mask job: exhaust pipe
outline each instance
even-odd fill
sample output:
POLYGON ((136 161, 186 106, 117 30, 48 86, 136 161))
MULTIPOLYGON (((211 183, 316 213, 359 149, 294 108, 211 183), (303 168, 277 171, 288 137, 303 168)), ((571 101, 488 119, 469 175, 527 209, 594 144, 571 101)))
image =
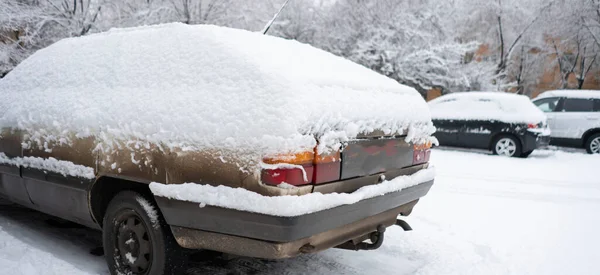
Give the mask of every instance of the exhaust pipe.
POLYGON ((395 225, 399 226, 405 231, 412 231, 412 227, 405 221, 400 219, 397 219, 395 225))
POLYGON ((362 242, 355 245, 352 241, 347 242, 336 247, 337 248, 342 249, 359 251, 360 250, 375 250, 382 246, 384 240, 385 226, 379 225, 376 232, 371 233, 369 237, 371 242, 371 243, 366 242, 362 242))

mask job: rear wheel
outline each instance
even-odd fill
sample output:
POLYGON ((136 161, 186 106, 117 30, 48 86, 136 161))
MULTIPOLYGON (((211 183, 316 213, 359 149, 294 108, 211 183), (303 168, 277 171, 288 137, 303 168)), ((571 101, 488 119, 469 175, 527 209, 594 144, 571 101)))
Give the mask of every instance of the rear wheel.
POLYGON ((596 134, 595 134, 588 138, 586 142, 586 151, 590 154, 600 154, 600 133, 596 134))
POLYGON ((493 144, 493 148, 492 149, 494 154, 502 156, 513 157, 519 157, 522 155, 521 146, 519 142, 516 138, 512 136, 505 135, 497 138, 493 144))
POLYGON ((153 202, 138 193, 130 191, 123 191, 115 196, 109 204, 103 223, 103 242, 106 260, 111 274, 151 275, 156 274, 175 274, 175 268, 179 266, 177 262, 177 256, 179 249, 168 227, 158 212, 153 202))

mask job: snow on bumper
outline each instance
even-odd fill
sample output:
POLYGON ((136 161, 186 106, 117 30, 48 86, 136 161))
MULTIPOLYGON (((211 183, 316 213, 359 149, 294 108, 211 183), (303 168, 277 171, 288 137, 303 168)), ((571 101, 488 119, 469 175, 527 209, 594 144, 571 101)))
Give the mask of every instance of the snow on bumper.
POLYGON ((234 188, 223 186, 214 186, 190 183, 166 185, 154 182, 150 184, 150 188, 154 195, 174 200, 190 202, 199 204, 199 207, 212 206, 280 217, 295 217, 354 203, 364 200, 399 191, 434 179, 435 170, 432 166, 408 176, 402 176, 374 185, 365 186, 352 193, 333 193, 329 194, 313 193, 300 196, 283 196, 269 197, 241 188, 234 188))

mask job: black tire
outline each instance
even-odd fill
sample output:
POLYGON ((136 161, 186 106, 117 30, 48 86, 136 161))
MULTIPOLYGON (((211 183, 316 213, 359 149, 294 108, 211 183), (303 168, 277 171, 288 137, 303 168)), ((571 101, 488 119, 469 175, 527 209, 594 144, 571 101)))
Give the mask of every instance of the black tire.
POLYGON ((593 142, 595 146, 596 142, 600 142, 600 133, 598 133, 591 136, 586 140, 585 144, 585 148, 588 154, 600 154, 600 149, 595 149, 598 147, 593 146, 593 142))
POLYGON ((180 248, 175 241, 170 230, 152 199, 147 198, 140 194, 132 191, 122 191, 111 200, 103 220, 103 242, 106 260, 111 274, 115 275, 119 274, 142 275, 176 274, 177 268, 181 268, 180 248), (148 214, 151 210, 154 214, 148 214))
POLYGON ((502 155, 512 157, 519 157, 523 154, 520 142, 517 138, 511 135, 501 135, 496 138, 495 138, 493 143, 492 144, 492 150, 495 155, 502 155), (500 142, 503 142, 508 139, 514 144, 514 153, 510 154, 506 154, 503 152, 498 150, 498 146, 500 142))
POLYGON ((518 157, 523 158, 528 158, 533 152, 533 150, 525 152, 524 152, 518 157))

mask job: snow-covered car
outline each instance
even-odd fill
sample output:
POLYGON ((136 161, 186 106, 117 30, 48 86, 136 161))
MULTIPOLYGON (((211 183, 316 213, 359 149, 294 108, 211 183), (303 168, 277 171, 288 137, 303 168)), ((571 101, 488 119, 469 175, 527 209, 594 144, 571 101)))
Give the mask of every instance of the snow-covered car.
POLYGON ((588 153, 593 154, 600 154, 600 91, 588 90, 559 90, 555 91, 548 91, 543 93, 534 99, 534 104, 548 116, 548 123, 552 132, 551 139, 551 145, 580 148, 585 148, 588 153))
POLYGON ((528 157, 536 148, 548 146, 550 135, 550 130, 547 125, 545 115, 525 96, 507 93, 493 92, 466 92, 462 93, 454 93, 442 96, 429 102, 433 123, 437 129, 434 135, 438 140, 440 145, 490 150, 495 154, 513 157, 528 157))
POLYGON ((0 195, 22 205, 103 231, 104 252, 112 274, 172 274, 180 259, 177 255, 178 247, 213 250, 238 255, 274 259, 293 257, 334 247, 358 250, 376 249, 381 245, 385 228, 396 224, 406 229, 410 227, 397 215, 409 215, 418 200, 428 192, 433 183, 434 171, 428 164, 434 129, 427 104, 415 90, 349 61, 301 43, 246 31, 206 25, 167 24, 140 28, 112 30, 108 32, 63 40, 32 55, 0 81, 0 195))

